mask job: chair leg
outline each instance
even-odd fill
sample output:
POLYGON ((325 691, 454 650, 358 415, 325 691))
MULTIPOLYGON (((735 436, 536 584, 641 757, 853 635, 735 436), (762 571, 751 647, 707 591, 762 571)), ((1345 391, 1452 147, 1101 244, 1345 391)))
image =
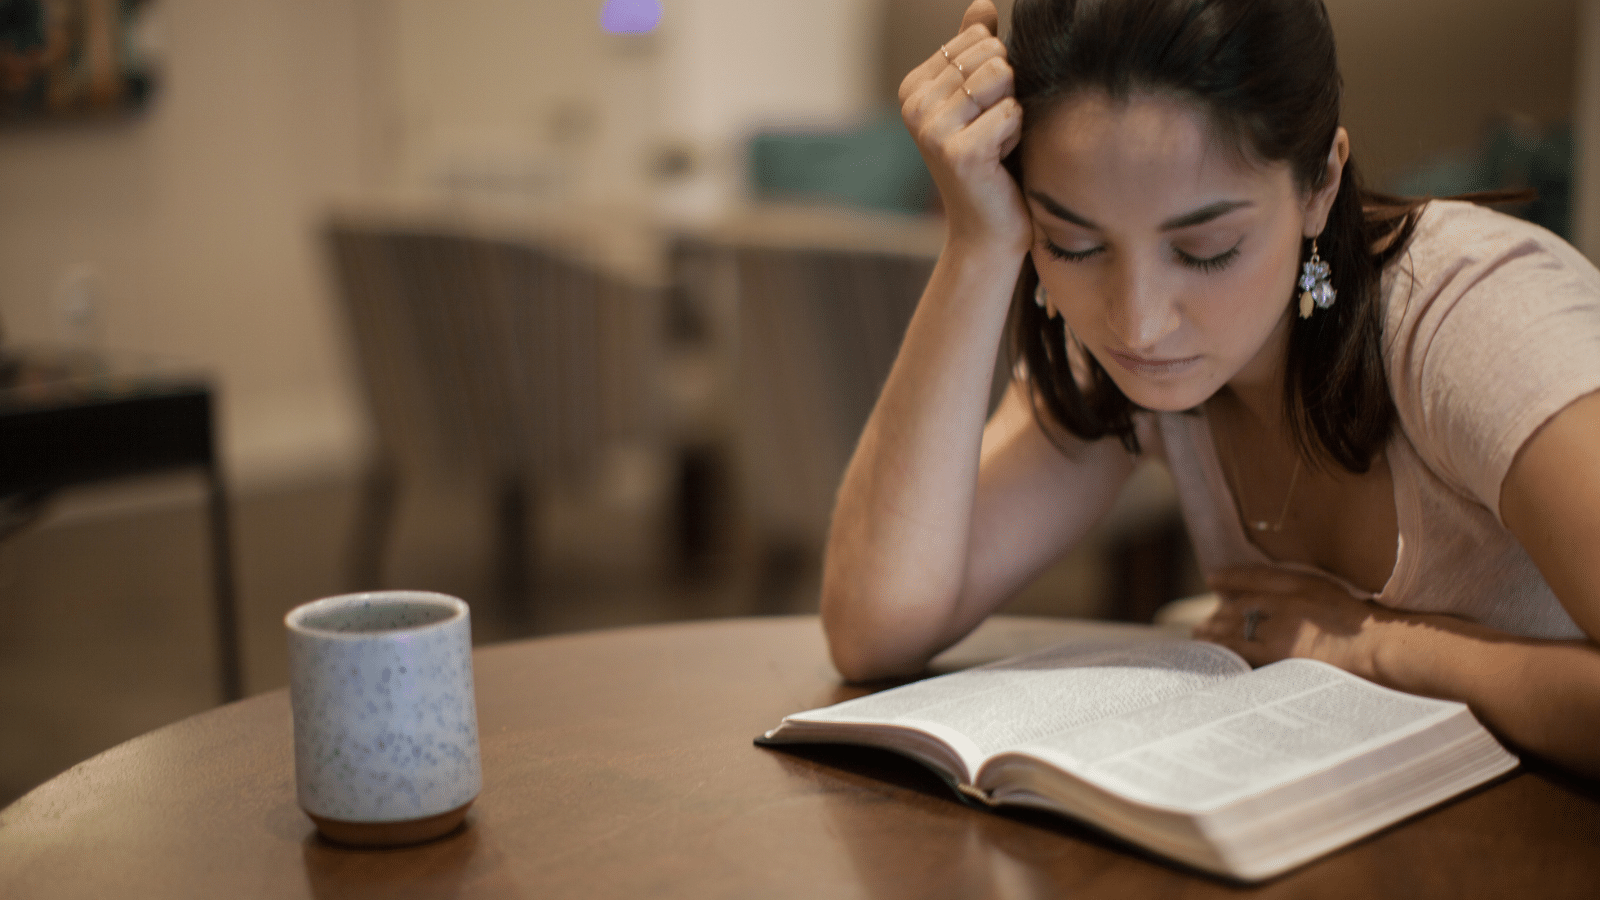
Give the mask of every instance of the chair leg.
POLYGON ((224 483, 217 465, 213 464, 206 467, 209 500, 208 504, 211 538, 213 590, 219 654, 220 686, 223 702, 231 702, 242 698, 243 694, 240 637, 233 569, 228 503, 224 483))
POLYGON ((498 589, 503 608, 512 615, 526 615, 532 603, 532 586, 531 569, 533 562, 530 550, 532 537, 534 492, 528 482, 521 477, 509 476, 499 482, 495 499, 495 563, 498 589))
POLYGON ((674 560, 679 578, 692 583, 708 583, 716 577, 725 563, 728 494, 726 466, 717 448, 709 444, 682 446, 678 452, 676 494, 674 502, 674 560))
POLYGON ((767 536, 760 550, 755 590, 757 615, 782 615, 816 611, 817 597, 810 592, 821 566, 821 554, 804 538, 772 534, 767 536))
POLYGON ((382 585, 384 556, 398 498, 399 482, 395 466, 386 459, 381 459, 372 465, 362 478, 347 563, 348 590, 361 591, 378 589, 382 585))

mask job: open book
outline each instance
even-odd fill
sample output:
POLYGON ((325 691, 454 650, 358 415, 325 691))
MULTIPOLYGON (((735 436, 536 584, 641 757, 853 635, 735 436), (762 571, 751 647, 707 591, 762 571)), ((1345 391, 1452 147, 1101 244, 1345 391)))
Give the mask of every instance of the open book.
POLYGON ((1243 880, 1269 878, 1515 768, 1518 760, 1498 744, 1463 704, 1413 696, 1381 687, 1320 662, 1293 659, 1253 670, 1239 655, 1214 644, 1179 640, 1134 642, 1102 639, 1080 641, 788 716, 758 743, 846 743, 881 747, 915 758, 941 774, 965 796, 988 805, 1012 804, 1050 809, 1197 868, 1243 880))

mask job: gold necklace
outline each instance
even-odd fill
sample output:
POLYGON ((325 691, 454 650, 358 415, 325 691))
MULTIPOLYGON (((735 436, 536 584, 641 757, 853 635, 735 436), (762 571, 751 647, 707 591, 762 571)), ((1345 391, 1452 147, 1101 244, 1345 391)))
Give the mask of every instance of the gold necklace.
POLYGON ((1275 523, 1260 519, 1251 520, 1244 508, 1242 496, 1242 482, 1237 465, 1236 455, 1233 451, 1231 442, 1225 438, 1224 442, 1227 446, 1229 468, 1233 475, 1235 498, 1241 516, 1254 531, 1260 532, 1281 533, 1285 523, 1303 461, 1298 453, 1295 454, 1295 463, 1279 515, 1275 523))

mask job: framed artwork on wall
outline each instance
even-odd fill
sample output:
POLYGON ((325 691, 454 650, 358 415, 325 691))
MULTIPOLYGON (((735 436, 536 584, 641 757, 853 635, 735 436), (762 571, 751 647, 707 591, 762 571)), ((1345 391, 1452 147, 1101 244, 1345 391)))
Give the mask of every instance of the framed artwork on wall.
POLYGON ((155 0, 0 0, 0 121, 11 122, 102 117, 140 110, 149 103, 156 82, 157 60, 150 14, 155 0))

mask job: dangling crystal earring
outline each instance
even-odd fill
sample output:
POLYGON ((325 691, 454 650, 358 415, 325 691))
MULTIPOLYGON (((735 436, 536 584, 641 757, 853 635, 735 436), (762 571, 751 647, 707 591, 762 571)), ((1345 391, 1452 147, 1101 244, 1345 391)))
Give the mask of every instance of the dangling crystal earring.
POLYGON ((1048 294, 1041 281, 1036 286, 1034 293, 1034 301, 1039 308, 1047 308, 1048 298, 1048 294))
POLYGON ((1328 264, 1319 257, 1316 239, 1314 237, 1310 257, 1303 265, 1298 284, 1301 290, 1299 308, 1299 314, 1302 319, 1310 318, 1314 304, 1315 308, 1326 309, 1333 305, 1337 292, 1330 282, 1330 269, 1328 264))

